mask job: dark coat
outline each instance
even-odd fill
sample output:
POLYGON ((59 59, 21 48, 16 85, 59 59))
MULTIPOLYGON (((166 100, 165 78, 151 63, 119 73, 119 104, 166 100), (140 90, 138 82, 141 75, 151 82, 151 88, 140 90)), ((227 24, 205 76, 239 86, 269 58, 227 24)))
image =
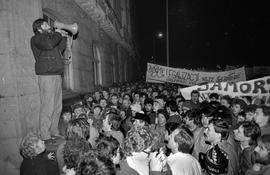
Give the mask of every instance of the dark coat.
POLYGON ((64 65, 62 55, 66 47, 66 37, 62 37, 61 33, 55 32, 51 32, 53 33, 38 33, 31 38, 31 48, 36 62, 35 63, 35 71, 37 75, 60 75, 62 74, 64 69, 64 65))
POLYGON ((31 159, 29 158, 25 158, 22 163, 20 169, 20 175, 60 175, 58 167, 57 162, 56 160, 52 160, 48 159, 48 153, 44 152, 31 159))

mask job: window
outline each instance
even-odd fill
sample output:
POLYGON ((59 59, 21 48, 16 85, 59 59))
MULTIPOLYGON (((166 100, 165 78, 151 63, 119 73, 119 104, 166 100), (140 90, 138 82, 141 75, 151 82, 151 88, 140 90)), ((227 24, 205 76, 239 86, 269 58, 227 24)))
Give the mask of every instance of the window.
MULTIPOLYGON (((63 91, 73 89, 73 72, 72 55, 72 48, 73 36, 69 36, 67 39, 67 48, 63 56, 64 56, 64 73, 61 75, 62 79, 62 87, 63 91)), ((53 27, 56 20, 58 20, 56 16, 51 10, 45 9, 43 11, 43 17, 48 23, 51 27, 53 27)))

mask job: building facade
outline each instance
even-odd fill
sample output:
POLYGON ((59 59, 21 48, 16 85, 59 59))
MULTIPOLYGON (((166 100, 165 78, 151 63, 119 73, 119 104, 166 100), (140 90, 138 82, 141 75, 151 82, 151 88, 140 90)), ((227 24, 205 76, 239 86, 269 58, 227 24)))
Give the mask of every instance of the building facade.
POLYGON ((78 26, 78 33, 69 39, 71 53, 67 56, 72 60, 66 63, 63 77, 63 97, 68 98, 74 95, 93 91, 97 85, 105 86, 109 86, 113 83, 119 83, 136 79, 138 68, 138 55, 136 51, 136 45, 134 29, 135 25, 134 18, 134 2, 130 0, 0 0, 0 23, 1 21, 0 34, 1 38, 0 43, 0 125, 0 174, 19 174, 19 168, 22 158, 19 153, 19 144, 21 139, 28 131, 37 130, 39 121, 39 96, 37 80, 34 69, 34 59, 30 47, 30 39, 33 35, 32 26, 32 22, 38 18, 46 18, 51 25, 55 21, 59 21, 72 27, 75 22, 78 26))

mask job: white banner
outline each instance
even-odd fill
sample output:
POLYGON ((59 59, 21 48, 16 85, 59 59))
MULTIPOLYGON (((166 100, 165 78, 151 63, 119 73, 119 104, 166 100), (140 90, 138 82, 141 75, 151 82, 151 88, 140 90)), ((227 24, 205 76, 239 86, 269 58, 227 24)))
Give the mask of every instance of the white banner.
POLYGON ((223 82, 211 83, 203 85, 198 85, 181 89, 182 96, 186 99, 190 99, 191 92, 194 90, 198 90, 199 91, 201 95, 201 99, 208 99, 209 94, 213 93, 217 93, 223 95, 228 95, 232 97, 251 96, 253 97, 253 102, 257 99, 262 99, 264 100, 266 105, 270 105, 270 76, 269 76, 261 78, 247 81, 237 82, 238 83, 232 82, 223 82))
POLYGON ((159 82, 162 83, 168 82, 169 83, 173 83, 185 85, 190 86, 198 85, 203 83, 220 82, 235 82, 244 81, 246 80, 245 69, 244 67, 228 71, 216 72, 210 72, 194 71, 185 69, 175 68, 168 67, 150 63, 148 63, 147 66, 146 78, 146 82, 155 83, 159 82))

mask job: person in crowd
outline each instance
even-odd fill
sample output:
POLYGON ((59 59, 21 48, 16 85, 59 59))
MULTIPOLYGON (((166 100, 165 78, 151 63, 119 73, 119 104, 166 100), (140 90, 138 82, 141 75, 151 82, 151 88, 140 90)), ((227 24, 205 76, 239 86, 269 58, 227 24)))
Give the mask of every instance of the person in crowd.
POLYGON ((247 170, 246 175, 266 175, 270 174, 270 133, 263 135, 259 138, 257 147, 255 149, 256 154, 257 152, 256 162, 252 167, 251 169, 247 170))
POLYGON ((178 108, 176 102, 173 100, 166 102, 165 107, 166 110, 169 116, 168 122, 175 122, 182 123, 182 119, 178 112, 178 108))
POLYGON ((149 116, 150 120, 150 124, 154 125, 155 123, 156 118, 156 114, 153 110, 153 100, 149 98, 145 100, 144 103, 144 113, 149 116))
POLYGON ((221 105, 222 105, 230 109, 231 107, 232 99, 229 95, 225 95, 223 96, 222 96, 220 101, 221 105))
POLYGON ((66 142, 63 149, 63 154, 64 166, 62 169, 63 173, 66 174, 68 173, 66 172, 76 172, 78 164, 80 160, 80 155, 85 153, 89 151, 91 147, 88 141, 83 138, 78 137, 74 137, 66 141, 66 142))
POLYGON ((100 97, 99 104, 102 108, 102 112, 103 111, 108 107, 108 103, 106 99, 102 97, 101 99, 100 97))
POLYGON ((85 109, 84 111, 84 106, 80 103, 78 103, 74 105, 73 108, 73 118, 79 118, 77 117, 81 114, 86 114, 85 109))
POLYGON ((135 128, 139 128, 142 127, 146 126, 144 127, 149 127, 150 123, 150 118, 146 115, 143 113, 136 112, 135 114, 136 115, 132 117, 132 124, 133 126, 131 127, 135 128))
POLYGON ((191 97, 190 102, 191 100, 192 104, 196 105, 196 108, 199 108, 200 101, 199 100, 200 96, 200 92, 196 90, 193 90, 191 93, 191 97))
POLYGON ((102 97, 106 99, 108 101, 110 97, 109 90, 107 87, 104 87, 102 90, 102 97))
POLYGON ((153 100, 157 98, 156 97, 160 95, 159 90, 157 89, 153 89, 151 96, 151 97, 153 100))
POLYGON ((65 141, 60 144, 57 148, 56 152, 56 156, 60 172, 62 172, 63 168, 65 165, 63 151, 64 150, 67 143, 67 141, 72 140, 67 144, 72 144, 73 140, 78 139, 82 140, 80 139, 88 140, 89 138, 89 124, 87 121, 87 119, 82 118, 78 118, 76 119, 72 119, 68 124, 66 133, 66 137, 65 141))
POLYGON ((237 128, 238 116, 240 112, 244 111, 246 107, 246 103, 242 100, 237 98, 234 98, 232 101, 232 110, 233 114, 232 127, 233 129, 237 128))
POLYGON ((141 96, 139 98, 141 106, 143 107, 141 108, 144 108, 144 104, 146 103, 144 103, 147 98, 148 100, 148 96, 146 92, 141 92, 139 96, 141 96))
POLYGON ((191 175, 200 175, 201 173, 201 167, 199 163, 190 153, 192 152, 192 148, 194 143, 193 136, 192 132, 187 128, 182 126, 183 127, 177 128, 169 135, 169 138, 167 146, 171 151, 171 155, 167 157, 167 163, 172 172, 172 174, 191 175))
POLYGON ((47 143, 55 143, 54 137, 55 138, 59 136, 58 124, 62 109, 62 83, 61 75, 64 70, 64 61, 62 56, 64 52, 67 45, 67 32, 60 29, 53 30, 50 26, 45 19, 39 19, 35 20, 32 25, 33 31, 35 35, 31 39, 31 49, 33 53, 35 60, 35 72, 38 77, 38 81, 40 100, 40 112, 39 116, 40 120, 40 131, 42 139, 47 143))
POLYGON ((227 141, 229 134, 229 126, 228 121, 225 120, 221 118, 215 118, 215 117, 211 120, 210 120, 207 128, 205 131, 205 137, 206 141, 210 143, 212 146, 213 148, 216 144, 217 145, 228 154, 229 163, 228 164, 228 170, 227 174, 229 175, 233 175, 238 174, 239 168, 239 160, 236 152, 232 145, 227 141))
POLYGON ((140 92, 138 91, 134 91, 133 96, 132 94, 133 99, 133 103, 131 104, 141 104, 140 99, 140 92))
POLYGON ((256 112, 255 120, 257 124, 258 123, 261 129, 261 133, 262 135, 267 134, 269 134, 270 132, 270 126, 269 122, 270 114, 270 107, 268 106, 260 105, 262 106, 257 106, 255 113, 256 112))
POLYGON ((188 110, 184 119, 185 126, 186 125, 193 134, 194 144, 194 148, 192 152, 192 154, 198 161, 199 159, 199 154, 202 148, 202 145, 205 146, 205 143, 200 143, 205 140, 202 140, 204 132, 204 128, 202 126, 201 122, 202 118, 202 114, 200 110, 198 109, 193 109, 189 111, 188 110))
POLYGON ((78 166, 74 175, 76 174, 83 175, 114 175, 116 174, 116 170, 112 162, 109 157, 103 156, 105 155, 98 154, 96 150, 91 150, 81 155, 80 156, 78 166))
POLYGON ((60 175, 55 157, 54 152, 47 152, 45 143, 38 135, 31 132, 29 132, 22 140, 20 144, 20 152, 23 158, 23 160, 20 167, 20 175, 60 175))
POLYGON ((141 128, 134 129, 134 128, 129 131, 122 145, 123 152, 124 156, 124 158, 120 163, 120 168, 119 175, 149 175, 150 170, 149 165, 150 160, 149 159, 151 151, 151 148, 153 144, 153 136, 154 138, 152 131, 147 127, 139 127, 141 128))
POLYGON ((222 175, 220 174, 226 175, 228 171, 228 163, 229 165, 228 155, 224 150, 219 147, 219 145, 216 145, 210 149, 206 152, 205 157, 201 159, 204 161, 203 163, 205 175, 222 175))
POLYGON ((219 94, 217 93, 211 93, 209 96, 209 100, 212 101, 218 101, 219 103, 219 94))
POLYGON ((253 121, 245 121, 239 123, 239 127, 235 130, 234 129, 235 140, 239 141, 240 143, 240 150, 239 163, 240 167, 239 172, 240 175, 242 174, 244 175, 247 170, 252 168, 253 164, 255 163, 255 159, 256 155, 254 153, 255 148, 257 145, 257 141, 260 136, 261 133, 259 125, 253 121))
POLYGON ((115 113, 110 113, 106 115, 103 121, 103 131, 105 135, 115 137, 113 138, 117 139, 120 144, 122 144, 124 137, 123 133, 120 130, 121 123, 122 119, 121 119, 120 115, 119 115, 115 113))
POLYGON ((100 98, 103 96, 101 94, 98 90, 94 92, 94 97, 93 95, 94 100, 94 104, 99 104, 100 98))
POLYGON ((84 102, 85 106, 89 108, 90 109, 92 109, 94 103, 94 99, 92 95, 92 93, 89 93, 85 95, 84 98, 84 102))
POLYGON ((255 121, 256 111, 256 105, 250 104, 252 105, 248 105, 245 110, 246 117, 246 121, 255 121))
POLYGON ((120 105, 118 95, 115 93, 113 93, 110 98, 110 107, 118 109, 120 109, 120 105))
POLYGON ((102 133, 97 140, 97 145, 96 150, 101 154, 106 157, 110 158, 114 165, 117 166, 119 165, 121 159, 120 150, 120 145, 118 141, 118 140, 111 136, 102 135, 102 133))

